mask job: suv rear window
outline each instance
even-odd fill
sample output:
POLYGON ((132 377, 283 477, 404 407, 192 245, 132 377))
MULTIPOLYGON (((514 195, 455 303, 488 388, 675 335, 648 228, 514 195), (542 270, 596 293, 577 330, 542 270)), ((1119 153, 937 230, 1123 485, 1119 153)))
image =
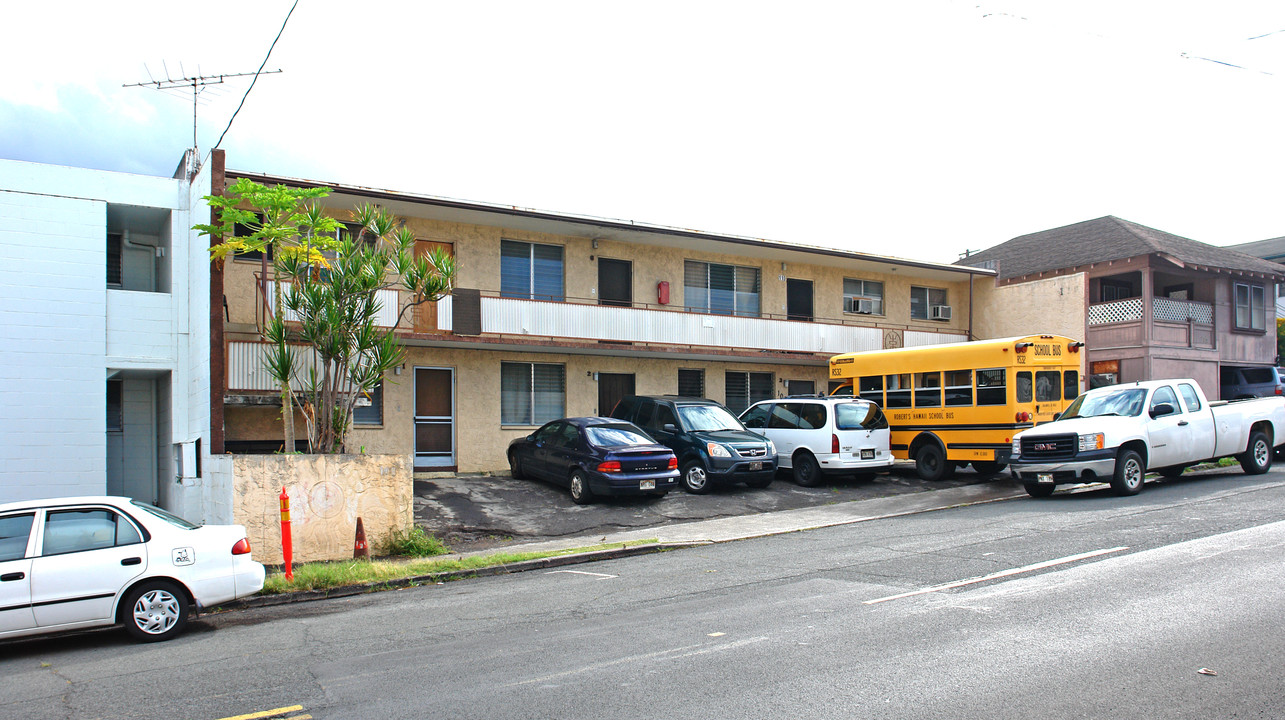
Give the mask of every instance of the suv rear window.
POLYGON ((865 429, 870 430, 888 428, 888 422, 877 404, 865 403, 849 402, 834 405, 836 428, 842 430, 852 430, 865 429))
POLYGON ((1246 382, 1251 384, 1270 383, 1275 382, 1274 372, 1272 368, 1246 368, 1241 371, 1246 382))

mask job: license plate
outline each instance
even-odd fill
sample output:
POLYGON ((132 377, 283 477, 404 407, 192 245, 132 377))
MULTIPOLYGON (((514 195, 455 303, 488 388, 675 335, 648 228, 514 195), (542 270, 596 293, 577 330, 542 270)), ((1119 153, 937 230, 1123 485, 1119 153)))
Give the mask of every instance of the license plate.
POLYGON ((748 470, 753 471, 757 471, 762 469, 763 465, 762 461, 755 461, 748 464, 748 470))
POLYGON ((861 459, 874 459, 875 455, 875 449, 862 449, 860 452, 861 459))
POLYGON ((1038 483, 1054 483, 1054 475, 1047 473, 1040 473, 1042 474, 1037 474, 1036 479, 1038 483))
POLYGON ((640 480, 640 490, 655 490, 655 479, 649 479, 647 480, 640 480))

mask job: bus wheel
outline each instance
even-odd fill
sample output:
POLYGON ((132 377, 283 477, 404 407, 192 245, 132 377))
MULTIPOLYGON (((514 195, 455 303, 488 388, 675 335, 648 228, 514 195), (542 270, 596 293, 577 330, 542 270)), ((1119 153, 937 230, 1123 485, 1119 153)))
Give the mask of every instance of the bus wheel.
POLYGON ((917 474, 923 479, 929 481, 937 481, 943 479, 953 468, 953 463, 946 460, 943 449, 937 443, 929 441, 924 443, 917 452, 915 456, 917 474))
POLYGON ((992 461, 972 461, 973 468, 978 474, 990 476, 998 474, 1006 468, 1007 464, 1002 462, 992 461))

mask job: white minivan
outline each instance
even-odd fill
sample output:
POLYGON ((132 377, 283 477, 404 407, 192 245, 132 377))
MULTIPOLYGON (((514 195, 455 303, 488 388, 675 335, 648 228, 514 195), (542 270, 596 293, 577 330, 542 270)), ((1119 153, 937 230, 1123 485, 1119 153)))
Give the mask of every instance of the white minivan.
POLYGON ((876 403, 852 397, 807 396, 759 401, 746 410, 739 418, 747 428, 770 439, 776 445, 779 467, 791 469, 796 483, 805 487, 817 486, 823 475, 845 474, 866 477, 893 465, 888 421, 876 403))

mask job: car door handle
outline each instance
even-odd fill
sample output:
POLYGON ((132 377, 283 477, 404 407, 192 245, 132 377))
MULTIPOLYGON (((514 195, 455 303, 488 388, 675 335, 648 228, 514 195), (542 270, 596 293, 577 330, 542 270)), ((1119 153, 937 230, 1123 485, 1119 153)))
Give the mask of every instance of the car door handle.
POLYGON ((25 573, 21 572, 14 572, 0 575, 0 581, 4 582, 21 580, 25 578, 25 573))
POLYGON ((1189 424, 1188 421, 1182 420, 1177 423, 1178 426, 1186 426, 1189 424))
POLYGON ((141 557, 132 557, 130 558, 126 558, 121 560, 121 566, 128 566, 137 565, 141 564, 141 557))

